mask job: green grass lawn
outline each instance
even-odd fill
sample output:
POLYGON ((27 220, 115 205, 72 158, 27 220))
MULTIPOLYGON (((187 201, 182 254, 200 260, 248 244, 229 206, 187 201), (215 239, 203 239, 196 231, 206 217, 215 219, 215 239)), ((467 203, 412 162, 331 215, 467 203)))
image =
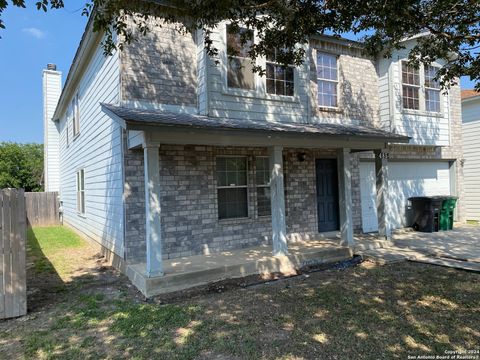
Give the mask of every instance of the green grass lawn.
MULTIPOLYGON (((406 359, 408 355, 441 355, 447 350, 480 350, 480 274, 445 268, 405 262, 379 267, 364 265, 340 271, 326 271, 269 284, 219 293, 205 293, 177 299, 168 304, 147 303, 134 293, 126 280, 111 270, 108 276, 118 282, 95 281, 72 287, 52 300, 50 305, 24 319, 0 323, 0 357, 38 359, 226 359, 406 359)), ((60 257, 57 245, 43 247, 43 233, 34 231, 41 248, 47 254, 54 253, 60 257)))
POLYGON ((36 270, 39 274, 43 272, 50 273, 56 273, 62 278, 67 276, 79 266, 76 258, 67 254, 72 251, 80 251, 89 245, 72 231, 64 227, 58 226, 56 227, 37 227, 33 229, 29 228, 27 232, 27 248, 28 256, 33 263, 36 270))

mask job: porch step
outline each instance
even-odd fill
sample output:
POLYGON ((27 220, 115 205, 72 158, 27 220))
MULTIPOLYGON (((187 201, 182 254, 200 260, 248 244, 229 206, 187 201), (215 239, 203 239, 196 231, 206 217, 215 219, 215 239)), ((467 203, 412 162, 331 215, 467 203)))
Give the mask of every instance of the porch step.
POLYGON ((356 242, 355 245, 355 253, 363 251, 379 249, 388 248, 394 246, 393 242, 388 240, 372 239, 363 239, 361 240, 356 242))
POLYGON ((357 253, 364 258, 363 259, 371 261, 378 265, 383 265, 390 264, 403 261, 410 259, 409 254, 401 251, 397 251, 393 249, 385 248, 378 248, 376 249, 367 250, 357 253))
POLYGON ((313 248, 300 251, 292 251, 289 255, 276 257, 259 252, 258 256, 252 257, 251 250, 246 257, 247 250, 237 256, 231 253, 214 257, 196 256, 180 259, 171 260, 172 265, 165 269, 165 276, 148 278, 145 274, 145 264, 139 264, 129 265, 127 269, 127 275, 134 285, 148 298, 156 295, 183 290, 221 280, 245 277, 251 275, 277 273, 284 275, 294 275, 302 267, 331 263, 351 258, 353 254, 352 249, 345 247, 330 247, 318 249, 313 248), (180 270, 175 271, 175 261, 179 264, 183 261, 189 265, 179 265, 180 270))

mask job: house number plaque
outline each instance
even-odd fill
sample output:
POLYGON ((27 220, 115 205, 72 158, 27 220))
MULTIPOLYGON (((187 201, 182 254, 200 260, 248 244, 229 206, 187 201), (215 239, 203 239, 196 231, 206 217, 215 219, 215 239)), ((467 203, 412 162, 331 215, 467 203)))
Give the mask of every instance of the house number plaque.
POLYGON ((390 158, 390 154, 387 152, 382 152, 377 155, 377 156, 382 159, 388 159, 390 158))

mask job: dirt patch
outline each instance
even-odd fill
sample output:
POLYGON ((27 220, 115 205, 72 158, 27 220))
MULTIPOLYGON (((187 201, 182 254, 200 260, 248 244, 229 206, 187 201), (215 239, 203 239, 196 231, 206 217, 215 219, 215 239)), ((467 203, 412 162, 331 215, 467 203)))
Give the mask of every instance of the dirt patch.
POLYGON ((404 359, 411 354, 437 355, 455 349, 477 349, 480 345, 479 320, 480 274, 405 262, 383 266, 373 266, 368 262, 349 268, 324 269, 277 281, 279 274, 273 274, 267 279, 257 276, 220 282, 207 286, 158 297, 147 302, 125 277, 106 265, 96 252, 88 250, 81 253, 66 251, 62 257, 78 256, 71 261, 79 265, 66 282, 62 280, 64 290, 55 292, 46 285, 58 282, 49 271, 31 274, 30 285, 38 292, 29 294, 29 302, 37 302, 26 317, 0 322, 0 357, 16 359, 115 359, 119 358, 200 359, 234 360, 241 359, 404 359))
MULTIPOLYGON (((27 266, 27 298, 28 312, 33 313, 66 300, 71 295, 72 291, 83 293, 88 293, 102 291, 108 291, 109 286, 119 286, 123 285, 127 289, 132 286, 127 286, 128 280, 115 269, 109 265, 106 259, 98 252, 96 248, 88 245, 81 248, 67 249, 63 250, 64 257, 71 260, 79 265, 72 271, 62 277, 56 272, 46 271, 39 273, 34 265, 34 257, 29 258, 27 266)), ((138 291, 130 291, 132 295, 139 296, 138 291)))

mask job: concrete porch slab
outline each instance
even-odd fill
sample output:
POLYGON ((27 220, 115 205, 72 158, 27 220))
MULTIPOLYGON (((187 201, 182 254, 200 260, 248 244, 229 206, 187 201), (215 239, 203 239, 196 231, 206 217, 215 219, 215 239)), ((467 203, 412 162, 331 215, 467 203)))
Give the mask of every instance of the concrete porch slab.
POLYGON ((127 267, 127 275, 132 282, 147 298, 160 294, 182 290, 230 278, 239 278, 259 274, 280 273, 286 275, 293 275, 302 267, 335 262, 350 258, 354 254, 350 248, 339 245, 338 241, 322 239, 289 244, 289 255, 274 257, 272 253, 272 247, 267 245, 209 255, 201 255, 168 260, 164 260, 164 276, 148 278, 145 274, 145 264, 132 264, 127 267))

